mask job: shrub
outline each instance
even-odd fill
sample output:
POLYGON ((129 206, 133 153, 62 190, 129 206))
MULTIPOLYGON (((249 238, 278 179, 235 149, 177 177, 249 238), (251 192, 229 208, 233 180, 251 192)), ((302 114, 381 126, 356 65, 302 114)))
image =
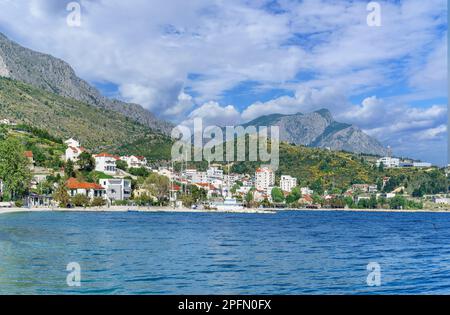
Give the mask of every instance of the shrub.
POLYGON ((107 205, 106 204, 106 200, 103 198, 99 197, 95 197, 95 199, 94 197, 91 203, 91 206, 95 207, 99 207, 107 205))
POLYGON ((71 202, 74 206, 81 207, 85 207, 89 206, 90 202, 89 198, 85 195, 81 194, 77 194, 77 195, 71 198, 71 202))
POLYGON ((19 208, 23 207, 24 206, 24 202, 22 200, 19 200, 15 201, 15 206, 19 208))

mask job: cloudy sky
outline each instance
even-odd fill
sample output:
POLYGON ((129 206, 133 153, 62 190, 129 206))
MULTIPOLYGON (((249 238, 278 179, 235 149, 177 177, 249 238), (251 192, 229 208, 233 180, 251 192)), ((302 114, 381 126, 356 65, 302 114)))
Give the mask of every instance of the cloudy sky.
POLYGON ((0 31, 24 46, 62 58, 71 64, 79 76, 94 84, 105 95, 141 104, 160 117, 178 123, 202 117, 209 123, 228 125, 250 120, 264 114, 307 112, 326 107, 331 110, 337 120, 355 124, 387 145, 392 145, 395 155, 404 155, 441 164, 447 162, 447 9, 445 0, 378 1, 381 8, 381 27, 370 27, 367 23, 367 1, 282 0, 81 0, 81 27, 69 27, 67 23, 67 0, 0 0, 0 31))

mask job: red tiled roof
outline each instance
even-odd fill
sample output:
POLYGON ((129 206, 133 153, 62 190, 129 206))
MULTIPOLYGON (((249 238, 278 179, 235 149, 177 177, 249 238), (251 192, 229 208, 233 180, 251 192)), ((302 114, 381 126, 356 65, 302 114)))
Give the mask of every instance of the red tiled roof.
POLYGON ((109 153, 104 152, 99 154, 94 155, 94 157, 108 157, 113 158, 117 160, 120 160, 120 157, 116 155, 109 154, 109 153))
POLYGON ((99 190, 104 190, 104 189, 101 185, 94 183, 83 182, 79 182, 76 178, 70 178, 66 183, 67 188, 72 189, 81 189, 92 190, 90 189, 99 190))
POLYGON ((181 187, 175 184, 172 185, 172 190, 175 191, 180 191, 181 189, 181 187))
POLYGON ((33 154, 32 151, 25 151, 24 153, 25 157, 29 158, 33 158, 33 154))

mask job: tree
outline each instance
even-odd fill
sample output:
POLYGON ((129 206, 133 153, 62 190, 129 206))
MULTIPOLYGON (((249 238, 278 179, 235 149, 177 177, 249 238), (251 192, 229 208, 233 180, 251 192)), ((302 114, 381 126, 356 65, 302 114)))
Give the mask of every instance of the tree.
POLYGON ((164 176, 160 175, 156 173, 151 173, 143 182, 142 187, 150 192, 151 195, 156 197, 158 200, 160 204, 162 204, 164 200, 168 198, 170 187, 170 183, 168 178, 164 176))
POLYGON ((77 164, 81 170, 85 171, 90 172, 95 169, 95 161, 91 154, 88 154, 90 153, 84 151, 84 152, 81 153, 78 158, 77 164))
POLYGON ((377 201, 377 199, 375 195, 372 195, 369 200, 368 207, 371 209, 376 209, 378 204, 377 201))
POLYGON ((189 190, 194 201, 195 202, 203 201, 207 199, 207 191, 194 185, 190 185, 189 188, 189 190))
POLYGON ((59 207, 64 208, 68 207, 70 203, 70 197, 67 191, 67 189, 65 185, 61 183, 56 190, 53 195, 53 199, 57 202, 58 202, 59 207))
POLYGON ((149 176, 149 172, 146 168, 142 167, 140 168, 131 168, 127 171, 132 175, 142 177, 147 177, 149 176))
POLYGON ((389 204, 391 209, 406 209, 406 207, 407 203, 405 198, 401 196, 395 196, 389 200, 389 204))
POLYGON ((121 160, 117 160, 119 161, 116 161, 116 168, 119 169, 126 171, 127 171, 128 166, 127 162, 121 160))
POLYGON ((246 195, 245 197, 245 201, 248 208, 249 207, 252 205, 254 199, 253 192, 251 189, 246 195))
POLYGON ((420 187, 413 190, 412 195, 413 197, 417 197, 420 198, 424 196, 425 192, 425 190, 423 186, 421 185, 420 187))
POLYGON ((384 172, 384 164, 385 163, 381 162, 378 167, 378 171, 380 172, 384 172))
POLYGON ((74 165, 73 161, 69 159, 65 164, 64 169, 65 174, 67 178, 75 177, 74 165))
POLYGON ((280 188, 276 187, 274 187, 271 192, 271 194, 273 202, 278 203, 284 202, 285 200, 285 198, 283 192, 280 188))
POLYGON ((4 188, 4 198, 8 199, 15 200, 23 196, 27 192, 31 178, 31 173, 28 167, 28 161, 24 154, 24 148, 18 140, 11 138, 5 140, 0 142, 0 178, 2 179, 4 188))
POLYGON ((297 202, 302 196, 301 191, 299 187, 296 187, 292 189, 291 193, 287 196, 286 201, 289 205, 290 204, 297 202))
POLYGON ((345 196, 347 197, 344 197, 344 202, 347 207, 351 209, 351 208, 355 208, 356 206, 353 198, 349 196, 345 196))

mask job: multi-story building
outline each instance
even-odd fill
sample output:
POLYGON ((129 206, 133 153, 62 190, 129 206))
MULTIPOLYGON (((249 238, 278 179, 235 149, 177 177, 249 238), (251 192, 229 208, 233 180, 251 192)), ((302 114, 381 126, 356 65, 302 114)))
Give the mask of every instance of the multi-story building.
POLYGON ((275 182, 275 175, 273 171, 273 170, 268 167, 261 167, 256 170, 255 177, 255 185, 257 190, 262 190, 267 191, 269 187, 273 186, 275 182))
POLYGON ((127 179, 99 179, 99 184, 105 188, 108 199, 112 201, 117 200, 128 200, 131 196, 131 181, 127 179))
POLYGON ((223 180, 223 170, 219 169, 220 168, 216 166, 212 166, 208 168, 207 172, 207 176, 212 179, 218 179, 223 180))
POLYGON ((93 156, 95 160, 95 170, 110 175, 115 175, 117 170, 116 167, 116 161, 120 158, 107 153, 102 153, 93 156))
POLYGON ((382 163, 384 167, 389 168, 399 167, 400 165, 400 160, 399 158, 385 157, 384 157, 377 160, 376 164, 378 167, 382 163))
POLYGON ((196 173, 192 175, 191 179, 193 184, 200 183, 208 183, 208 177, 206 172, 196 172, 196 173))
POLYGON ((287 192, 291 192, 293 188, 295 188, 297 185, 297 179, 288 175, 282 175, 280 181, 280 187, 283 191, 287 192))

